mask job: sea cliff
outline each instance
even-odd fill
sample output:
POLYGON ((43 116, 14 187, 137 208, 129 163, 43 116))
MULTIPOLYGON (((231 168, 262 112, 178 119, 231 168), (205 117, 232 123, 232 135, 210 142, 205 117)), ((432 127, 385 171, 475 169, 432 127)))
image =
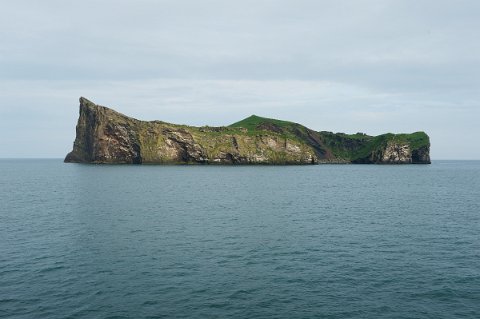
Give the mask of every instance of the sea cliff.
POLYGON ((73 149, 65 158, 65 162, 86 163, 167 164, 315 164, 323 163, 430 164, 430 143, 428 135, 423 132, 408 134, 385 134, 377 136, 371 136, 361 133, 351 135, 324 131, 318 132, 296 123, 265 118, 253 115, 241 121, 225 127, 195 127, 168 123, 160 121, 141 121, 127 116, 106 107, 98 105, 82 97, 80 97, 80 109, 73 149))

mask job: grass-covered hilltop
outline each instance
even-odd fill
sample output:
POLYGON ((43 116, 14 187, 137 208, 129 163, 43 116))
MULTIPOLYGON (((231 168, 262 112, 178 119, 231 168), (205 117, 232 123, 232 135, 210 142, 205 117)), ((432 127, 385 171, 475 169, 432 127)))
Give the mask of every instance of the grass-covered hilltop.
POLYGON ((72 151, 65 157, 65 162, 93 163, 170 164, 188 164, 192 163, 213 164, 309 164, 332 163, 429 164, 430 160, 429 152, 430 144, 428 135, 423 132, 408 134, 385 134, 377 136, 370 136, 360 133, 352 135, 322 131, 318 132, 296 123, 260 117, 254 115, 226 127, 196 127, 166 123, 161 121, 141 121, 124 115, 106 107, 97 105, 82 97, 80 101, 80 114, 76 129, 76 137, 72 151))

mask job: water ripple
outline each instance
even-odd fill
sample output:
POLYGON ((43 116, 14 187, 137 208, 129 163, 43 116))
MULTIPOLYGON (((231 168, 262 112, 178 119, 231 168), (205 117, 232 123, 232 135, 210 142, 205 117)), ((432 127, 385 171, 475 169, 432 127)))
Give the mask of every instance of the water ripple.
POLYGON ((54 161, 0 161, 0 221, 0 317, 11 318, 373 318, 480 318, 480 205, 477 197, 480 192, 480 162, 451 162, 420 166, 382 167, 374 166, 258 167, 109 166, 69 165, 54 161))

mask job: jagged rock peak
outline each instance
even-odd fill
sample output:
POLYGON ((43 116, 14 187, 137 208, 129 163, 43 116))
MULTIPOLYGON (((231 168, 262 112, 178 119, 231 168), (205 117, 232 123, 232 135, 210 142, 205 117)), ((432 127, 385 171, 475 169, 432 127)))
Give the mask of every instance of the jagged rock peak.
POLYGON ((84 97, 80 97, 79 100, 80 103, 80 107, 96 107, 97 105, 88 99, 84 97))

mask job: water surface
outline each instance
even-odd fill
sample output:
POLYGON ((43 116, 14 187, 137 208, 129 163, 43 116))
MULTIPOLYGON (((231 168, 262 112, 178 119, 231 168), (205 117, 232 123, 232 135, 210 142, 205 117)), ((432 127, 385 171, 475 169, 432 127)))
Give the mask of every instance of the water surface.
POLYGON ((0 317, 9 318, 480 318, 480 161, 434 161, 432 165, 381 166, 377 165, 258 166, 140 166, 63 164, 61 160, 0 160, 0 317))

